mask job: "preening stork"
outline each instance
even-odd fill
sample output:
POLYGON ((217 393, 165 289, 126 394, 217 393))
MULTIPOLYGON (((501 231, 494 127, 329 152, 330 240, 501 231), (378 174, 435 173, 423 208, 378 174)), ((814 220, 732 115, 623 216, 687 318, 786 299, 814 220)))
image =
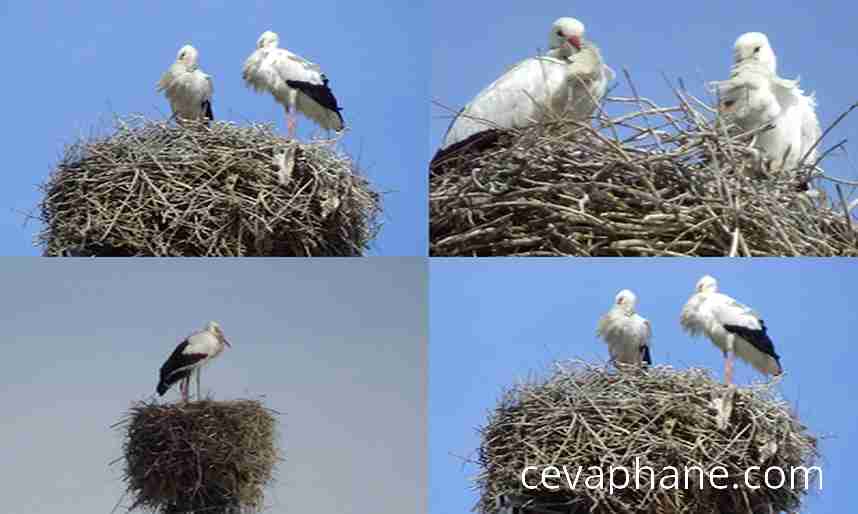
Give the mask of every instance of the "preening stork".
POLYGON ((286 109, 289 138, 294 138, 296 123, 295 110, 299 111, 325 129, 338 131, 344 130, 344 121, 340 113, 341 109, 329 85, 329 80, 318 65, 300 57, 283 48, 279 48, 279 37, 275 32, 265 31, 258 40, 257 48, 246 60, 243 69, 243 78, 247 86, 259 92, 269 92, 286 109))
POLYGON ((189 398, 189 387, 191 375, 196 374, 197 394, 197 399, 201 399, 200 382, 200 374, 202 367, 222 353, 225 346, 231 346, 217 322, 210 321, 204 330, 196 332, 180 343, 160 369, 160 378, 157 388, 157 393, 162 397, 175 382, 181 381, 180 387, 183 399, 186 403, 189 398))
POLYGON ((696 285, 695 293, 683 307, 680 318, 680 325, 691 335, 703 334, 725 354, 725 384, 732 384, 734 354, 749 363, 761 373, 776 376, 783 372, 773 343, 768 335, 765 323, 753 310, 730 297, 719 292, 716 279, 707 275, 699 279, 696 285))
POLYGON ((203 120, 207 123, 213 119, 212 104, 213 87, 211 77, 203 72, 199 67, 198 60, 198 52, 192 45, 185 45, 179 50, 176 60, 162 76, 157 85, 157 90, 164 93, 170 103, 173 115, 180 124, 183 119, 203 120))
POLYGON ((496 140, 498 130, 524 127, 544 120, 551 115, 568 115, 574 119, 583 120, 591 115, 605 94, 608 84, 614 77, 613 71, 603 63, 601 54, 595 44, 585 39, 585 27, 578 19, 563 17, 553 22, 549 35, 549 51, 544 55, 529 58, 515 65, 484 89, 455 116, 447 130, 443 143, 433 159, 433 164, 454 152, 473 145, 484 146, 496 140))
POLYGON ((614 304, 609 311, 600 318, 597 329, 597 335, 601 337, 608 346, 612 362, 633 365, 651 365, 650 347, 651 333, 651 326, 648 320, 636 313, 637 296, 631 291, 626 289, 621 291, 616 295, 614 304))
POLYGON ((729 118, 733 119, 740 128, 747 131, 772 123, 774 127, 758 134, 754 146, 771 163, 774 170, 779 171, 794 169, 806 155, 805 163, 815 163, 817 153, 814 146, 822 134, 816 111, 816 101, 813 95, 807 95, 798 87, 798 81, 780 78, 777 74, 777 59, 766 35, 754 32, 744 34, 737 39, 734 45, 734 63, 728 80, 711 83, 711 88, 719 96, 719 112, 729 118))

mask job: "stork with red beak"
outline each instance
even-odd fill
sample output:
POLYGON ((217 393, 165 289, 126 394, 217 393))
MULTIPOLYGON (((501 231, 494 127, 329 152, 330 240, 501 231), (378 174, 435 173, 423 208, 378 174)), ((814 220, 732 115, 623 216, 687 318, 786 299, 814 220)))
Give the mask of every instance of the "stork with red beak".
POLYGON ((157 393, 162 397, 175 382, 181 382, 180 387, 182 398, 186 403, 189 399, 189 386, 192 373, 196 375, 197 393, 197 399, 201 399, 200 374, 202 367, 222 353, 225 346, 231 346, 217 322, 210 321, 204 330, 196 332, 180 343, 160 369, 160 378, 157 388, 157 393))
POLYGON ((542 55, 526 59, 514 66, 483 90, 455 116, 446 133, 443 143, 433 159, 433 165, 448 155, 466 148, 486 146, 496 140, 498 131, 525 127, 548 119, 554 115, 566 115, 572 119, 583 120, 588 118, 604 96, 608 82, 613 79, 614 72, 602 62, 601 54, 596 46, 584 37, 586 27, 577 19, 565 17, 557 19, 552 25, 549 35, 549 51, 542 55), (589 105, 589 111, 581 105, 589 105), (588 85, 582 88, 582 81, 588 85), (580 102, 585 97, 588 102, 580 102))

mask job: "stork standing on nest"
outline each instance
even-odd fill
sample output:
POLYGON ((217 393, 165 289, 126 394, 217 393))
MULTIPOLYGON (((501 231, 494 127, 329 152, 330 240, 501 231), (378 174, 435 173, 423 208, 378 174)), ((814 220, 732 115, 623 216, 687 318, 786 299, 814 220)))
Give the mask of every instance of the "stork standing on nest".
POLYGON ((765 323, 752 309, 719 292, 716 279, 706 274, 697 282, 695 292, 682 309, 679 323, 691 335, 703 334, 725 354, 725 383, 729 385, 732 381, 734 355, 750 364, 761 373, 774 376, 781 375, 783 371, 773 343, 769 337, 765 323))
POLYGON ((269 92, 286 110, 289 139, 294 138, 296 126, 296 111, 299 111, 325 129, 339 132, 344 129, 344 121, 340 113, 341 109, 329 85, 329 80, 318 65, 300 57, 283 48, 279 48, 279 37, 275 32, 266 31, 258 39, 257 48, 246 60, 243 69, 243 78, 247 86, 259 92, 269 92))
POLYGON ((211 77, 203 72, 199 67, 198 60, 198 52, 192 45, 185 45, 179 50, 176 60, 162 76, 157 85, 157 90, 164 93, 170 103, 173 115, 180 124, 183 119, 196 120, 206 120, 207 125, 213 119, 212 104, 213 87, 211 77))
POLYGON ((230 345, 218 323, 210 321, 204 330, 195 333, 180 343, 160 369, 160 378, 157 388, 157 393, 162 397, 175 382, 181 381, 180 388, 183 399, 186 403, 189 399, 189 387, 191 375, 196 374, 197 400, 201 399, 200 374, 202 367, 222 353, 225 347, 230 345))
POLYGON ((620 363, 630 365, 651 365, 650 347, 651 329, 649 321, 638 314, 636 310, 637 297, 632 291, 624 289, 616 295, 614 304, 608 312, 599 319, 597 330, 597 334, 608 344, 611 360, 615 364, 620 363))
POLYGON ((606 92, 608 82, 614 78, 613 70, 603 64, 601 54, 596 46, 584 37, 585 29, 583 23, 573 17, 558 18, 552 25, 549 34, 549 51, 543 55, 529 58, 515 65, 484 89, 456 115, 448 128, 443 143, 433 159, 433 164, 451 154, 471 145, 484 146, 496 140, 497 130, 520 128, 545 120, 551 115, 569 114, 573 119, 587 119, 606 92))

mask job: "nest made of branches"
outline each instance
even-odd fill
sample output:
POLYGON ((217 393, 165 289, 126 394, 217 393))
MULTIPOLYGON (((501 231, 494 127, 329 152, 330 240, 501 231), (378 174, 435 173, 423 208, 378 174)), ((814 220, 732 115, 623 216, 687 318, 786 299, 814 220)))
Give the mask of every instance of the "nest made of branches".
POLYGON ((117 120, 115 132, 106 137, 83 139, 67 148, 61 161, 42 188, 44 194, 39 216, 44 228, 37 238, 46 256, 361 256, 379 230, 380 196, 360 173, 351 159, 334 148, 335 141, 320 141, 298 144, 276 135, 270 125, 253 124, 244 128, 228 122, 214 122, 209 128, 200 122, 186 121, 182 125, 137 116, 117 120), (295 153, 291 173, 279 158, 288 148, 295 153))
MULTIPOLYGON (((714 400, 721 397, 728 388, 700 369, 679 370, 666 366, 618 371, 579 362, 558 365, 558 371, 545 381, 519 385, 507 391, 481 431, 480 472, 475 481, 482 495, 477 510, 484 514, 496 514, 499 498, 516 498, 522 513, 593 514, 605 513, 692 514, 765 513, 798 510, 802 499, 818 477, 812 474, 806 481, 790 482, 791 470, 799 466, 813 466, 817 458, 817 439, 801 424, 786 402, 773 391, 774 384, 757 384, 735 390, 732 414, 725 429, 718 429, 714 400), (572 477, 580 465, 583 471, 579 482, 571 489, 564 480, 550 484, 561 489, 525 490, 520 477, 525 466, 565 466, 572 477), (609 492, 606 478, 603 490, 584 484, 586 475, 599 476, 589 466, 599 467, 608 478, 611 466, 622 467, 632 474, 630 486, 609 492), (716 465, 726 468, 729 480, 704 478, 701 490, 698 471, 690 471, 689 488, 684 488, 684 469, 695 465, 709 474, 716 465), (780 489, 766 488, 763 474, 769 468, 779 468, 786 473, 787 483, 780 489), (668 465, 680 470, 680 487, 671 489, 669 482, 660 482, 668 465), (640 473, 641 488, 635 487, 636 458, 639 468, 653 467, 655 483, 647 472, 640 473), (752 466, 760 466, 749 474, 749 487, 743 475, 752 466)), ((538 472, 527 477, 530 487, 541 479, 538 472)), ((777 484, 777 472, 770 470, 771 484, 777 484)), ((618 473, 617 483, 621 485, 623 475, 618 473)))
POLYGON ((679 106, 664 109, 642 98, 615 98, 611 101, 634 105, 641 110, 612 118, 600 112, 594 126, 565 119, 555 119, 520 130, 488 131, 484 139, 433 161, 430 170, 430 255, 444 256, 858 256, 858 223, 842 195, 826 194, 846 182, 822 175, 812 162, 785 173, 774 173, 761 166, 750 149, 751 139, 764 128, 741 134, 727 128, 702 101, 678 90, 679 106))
POLYGON ((264 497, 263 488, 272 482, 275 465, 280 459, 278 447, 275 413, 254 400, 215 401, 209 399, 195 402, 166 404, 142 402, 135 404, 117 426, 124 430, 124 481, 133 501, 129 510, 139 508, 164 514, 183 512, 199 512, 231 514, 235 511, 254 512, 262 510, 264 497))

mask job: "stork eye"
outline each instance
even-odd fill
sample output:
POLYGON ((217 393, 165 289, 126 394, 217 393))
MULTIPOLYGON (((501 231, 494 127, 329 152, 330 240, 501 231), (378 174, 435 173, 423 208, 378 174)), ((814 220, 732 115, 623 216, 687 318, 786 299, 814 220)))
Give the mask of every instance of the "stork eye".
POLYGON ((734 100, 729 100, 724 102, 724 107, 729 109, 730 108, 737 102, 734 100))
POLYGON ((760 48, 759 46, 755 48, 754 51, 755 54, 759 52, 761 50, 761 46, 760 48))
POLYGON ((556 33, 557 35, 562 37, 563 35, 563 34, 562 30, 558 30, 556 33))

